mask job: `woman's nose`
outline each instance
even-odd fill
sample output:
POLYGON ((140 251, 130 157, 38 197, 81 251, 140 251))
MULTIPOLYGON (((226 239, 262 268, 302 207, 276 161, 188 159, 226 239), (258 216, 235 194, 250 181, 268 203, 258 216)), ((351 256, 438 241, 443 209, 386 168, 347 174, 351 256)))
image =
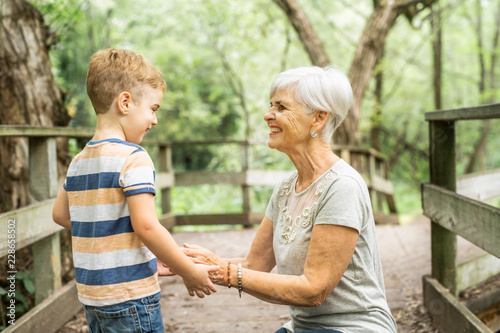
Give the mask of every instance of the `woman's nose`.
POLYGON ((152 123, 153 125, 157 125, 158 121, 156 113, 154 113, 153 118, 153 122, 152 123))
POLYGON ((273 111, 273 107, 271 107, 271 109, 270 107, 266 113, 265 112, 264 119, 266 121, 275 119, 275 115, 273 111))

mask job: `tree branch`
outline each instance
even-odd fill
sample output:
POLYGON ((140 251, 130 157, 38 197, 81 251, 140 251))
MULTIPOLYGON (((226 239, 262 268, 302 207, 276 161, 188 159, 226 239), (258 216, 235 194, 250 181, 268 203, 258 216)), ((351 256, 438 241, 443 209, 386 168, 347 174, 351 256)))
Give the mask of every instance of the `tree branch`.
POLYGON ((312 27, 305 13, 295 0, 273 0, 284 12, 287 16, 290 22, 296 31, 312 63, 317 66, 324 66, 330 64, 330 61, 318 36, 312 27))

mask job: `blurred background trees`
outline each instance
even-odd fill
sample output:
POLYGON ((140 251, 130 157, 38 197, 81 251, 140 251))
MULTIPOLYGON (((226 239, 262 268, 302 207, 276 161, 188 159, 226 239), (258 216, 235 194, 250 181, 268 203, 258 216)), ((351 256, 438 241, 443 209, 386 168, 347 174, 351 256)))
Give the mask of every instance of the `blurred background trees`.
MULTIPOLYGON (((313 64, 328 63, 350 74, 357 101, 350 119, 336 137, 337 142, 376 147, 388 158, 399 212, 410 215, 420 214, 419 183, 428 179, 428 130, 423 113, 440 107, 446 109, 498 102, 499 90, 495 77, 497 70, 500 0, 404 0, 388 1, 256 0, 121 1, 59 0, 30 0, 43 17, 48 28, 47 41, 53 74, 64 95, 65 106, 71 118, 69 126, 92 127, 96 119, 85 92, 85 76, 90 57, 98 49, 109 47, 128 48, 143 54, 164 73, 168 86, 159 115, 159 125, 148 135, 167 140, 241 139, 267 141, 267 130, 263 117, 269 105, 268 87, 276 74, 285 69, 313 64), (314 50, 323 54, 313 57, 314 50)), ((500 167, 500 141, 493 138, 499 134, 498 121, 458 123, 458 174, 500 167)), ((228 151, 209 148, 174 149, 175 167, 187 170, 205 168, 234 168, 241 156, 228 151)), ((286 157, 264 148, 255 150, 254 167, 280 169, 289 167, 286 157)), ((72 146, 76 151, 83 143, 72 142, 72 146)))

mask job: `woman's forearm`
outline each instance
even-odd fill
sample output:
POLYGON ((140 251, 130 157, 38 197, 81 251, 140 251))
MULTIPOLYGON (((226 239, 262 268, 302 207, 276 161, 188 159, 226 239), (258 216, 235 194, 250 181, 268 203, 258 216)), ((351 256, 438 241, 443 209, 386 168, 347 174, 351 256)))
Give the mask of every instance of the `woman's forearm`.
MULTIPOLYGON (((242 268, 242 290, 251 295, 264 301, 277 304, 297 306, 319 306, 326 298, 324 286, 319 285, 315 286, 309 281, 305 275, 298 276, 288 275, 281 275, 251 270, 242 268)), ((232 287, 238 288, 238 272, 237 265, 232 264, 230 281, 232 287)))

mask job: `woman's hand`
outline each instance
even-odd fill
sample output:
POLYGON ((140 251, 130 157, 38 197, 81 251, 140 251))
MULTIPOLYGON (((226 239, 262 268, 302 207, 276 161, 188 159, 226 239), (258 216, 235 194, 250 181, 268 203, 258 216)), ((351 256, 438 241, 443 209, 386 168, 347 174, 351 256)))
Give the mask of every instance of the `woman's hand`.
POLYGON ((227 269, 228 263, 221 258, 210 251, 204 248, 200 247, 196 245, 184 244, 183 250, 186 255, 192 259, 195 264, 202 264, 214 266, 215 265, 220 267, 220 269, 211 271, 209 275, 213 283, 220 285, 227 285, 228 281, 227 273, 227 269))
POLYGON ((172 270, 165 264, 159 259, 157 259, 157 267, 158 275, 161 276, 171 276, 178 275, 172 270))

